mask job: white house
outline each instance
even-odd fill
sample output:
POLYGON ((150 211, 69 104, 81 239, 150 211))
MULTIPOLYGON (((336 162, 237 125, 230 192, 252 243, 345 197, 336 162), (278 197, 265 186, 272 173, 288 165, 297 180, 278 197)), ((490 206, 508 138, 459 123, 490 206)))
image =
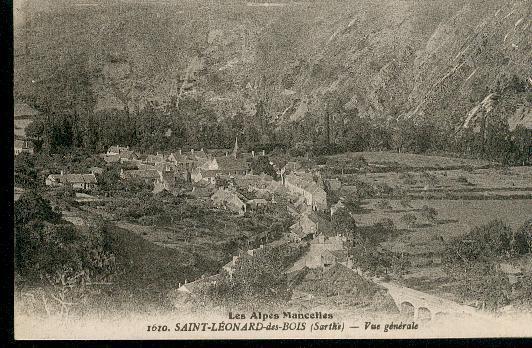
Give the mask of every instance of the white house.
POLYGON ((70 185, 73 189, 86 190, 90 190, 96 188, 97 184, 97 180, 94 174, 66 174, 65 175, 63 171, 59 174, 51 174, 47 177, 45 182, 47 186, 63 186, 70 185))

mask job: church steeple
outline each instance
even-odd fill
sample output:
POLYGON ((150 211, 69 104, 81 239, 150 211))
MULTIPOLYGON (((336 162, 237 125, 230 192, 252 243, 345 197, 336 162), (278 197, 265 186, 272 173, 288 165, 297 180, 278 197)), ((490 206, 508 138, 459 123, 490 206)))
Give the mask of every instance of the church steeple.
POLYGON ((234 148, 232 154, 233 157, 236 158, 238 154, 238 139, 236 136, 235 141, 234 148))

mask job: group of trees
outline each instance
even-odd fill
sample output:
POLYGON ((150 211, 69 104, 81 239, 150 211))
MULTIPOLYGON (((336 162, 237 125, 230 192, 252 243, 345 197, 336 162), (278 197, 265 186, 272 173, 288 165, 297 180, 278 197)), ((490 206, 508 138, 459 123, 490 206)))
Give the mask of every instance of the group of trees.
POLYGON ((206 104, 194 99, 183 99, 179 108, 166 110, 153 106, 149 106, 142 110, 134 112, 115 110, 90 112, 78 117, 67 112, 50 112, 33 122, 27 129, 27 135, 38 140, 37 145, 46 151, 54 153, 65 147, 81 147, 93 152, 103 152, 110 144, 127 144, 142 151, 163 150, 173 150, 184 147, 201 148, 230 148, 233 144, 236 136, 243 146, 251 148, 258 145, 260 141, 259 133, 253 123, 246 121, 244 115, 239 114, 232 118, 223 120, 218 120, 214 110, 210 109, 206 104))
POLYGON ((169 150, 184 147, 230 148, 237 136, 245 149, 263 148, 288 150, 291 155, 302 156, 309 154, 316 156, 327 155, 349 151, 386 150, 420 153, 435 151, 448 151, 501 161, 512 164, 527 164, 530 132, 521 126, 510 131, 507 121, 499 120, 490 122, 482 135, 468 128, 458 133, 454 128, 448 129, 427 120, 416 122, 410 118, 396 121, 380 122, 348 113, 341 108, 329 111, 336 117, 320 121, 319 116, 309 114, 303 119, 286 127, 274 128, 273 124, 263 121, 269 115, 257 115, 253 118, 238 110, 232 117, 222 117, 202 99, 183 98, 177 109, 170 104, 165 108, 152 104, 141 110, 122 110, 92 111, 91 97, 86 93, 69 101, 70 108, 59 107, 56 102, 43 105, 44 116, 33 122, 27 129, 27 134, 36 139, 37 147, 53 153, 64 147, 82 147, 93 152, 101 152, 111 144, 127 144, 141 150, 169 150), (324 127, 330 130, 325 133, 324 127))
POLYGON ((263 251, 252 257, 245 255, 239 258, 236 263, 234 271, 231 276, 226 273, 222 273, 222 279, 208 289, 205 295, 210 302, 216 305, 224 305, 232 307, 245 308, 252 308, 256 309, 263 305, 269 306, 286 303, 291 297, 291 291, 289 288, 286 274, 282 273, 284 269, 297 259, 298 256, 304 251, 301 245, 286 244, 281 246, 271 247, 266 247, 263 251))
POLYGON ((445 267, 447 273, 454 278, 457 285, 455 290, 465 299, 478 301, 478 307, 488 310, 496 310, 511 303, 520 306, 525 306, 529 309, 532 304, 530 300, 531 287, 530 276, 526 275, 516 282, 510 282, 509 276, 497 266, 502 261, 517 256, 528 254, 532 251, 532 221, 528 221, 515 230, 501 220, 494 220, 486 224, 473 228, 469 233, 458 240, 451 242, 446 250, 447 260, 445 267))
POLYGON ((47 285, 47 280, 52 281, 58 278, 78 282, 84 282, 110 276, 113 271, 113 258, 106 246, 105 226, 96 223, 88 227, 89 231, 81 231, 75 226, 61 219, 61 213, 52 208, 49 201, 31 190, 26 190, 15 203, 14 212, 15 236, 15 262, 16 272, 29 283, 47 285))
POLYGON ((526 254, 532 252, 532 221, 527 221, 519 228, 514 230, 507 224, 500 220, 493 220, 487 224, 473 228, 469 233, 459 240, 453 242, 449 247, 447 255, 455 260, 457 255, 462 262, 469 262, 486 260, 490 260, 494 258, 502 258, 514 255, 526 254))

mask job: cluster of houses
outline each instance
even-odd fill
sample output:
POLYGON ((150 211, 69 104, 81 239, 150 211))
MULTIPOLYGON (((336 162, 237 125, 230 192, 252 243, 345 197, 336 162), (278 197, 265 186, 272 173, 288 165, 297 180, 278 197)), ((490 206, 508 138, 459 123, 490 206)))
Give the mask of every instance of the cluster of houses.
POLYGON ((249 249, 246 251, 241 251, 239 254, 232 257, 231 261, 224 265, 220 273, 206 277, 204 276, 194 281, 188 282, 186 279, 184 284, 179 284, 177 291, 178 295, 191 295, 193 296, 202 292, 207 287, 215 284, 222 279, 224 273, 228 274, 231 279, 237 267, 239 260, 246 258, 252 258, 257 256, 272 249, 280 247, 292 243, 286 239, 280 239, 267 244, 262 244, 256 248, 249 249))
MULTIPOLYGON (((295 169, 289 170, 284 167, 278 172, 282 174, 281 181, 276 181, 267 176, 249 175, 234 179, 235 185, 254 193, 265 192, 270 194, 269 199, 262 198, 257 203, 266 205, 278 203, 283 196, 288 210, 297 221, 283 234, 282 238, 246 251, 241 251, 222 267, 221 273, 215 275, 201 278, 194 281, 178 285, 177 294, 188 296, 194 296, 222 279, 225 272, 231 278, 238 267, 238 262, 243 258, 255 257, 270 249, 289 244, 296 245, 307 244, 309 248, 307 252, 296 262, 297 266, 285 271, 289 273, 296 272, 305 267, 310 269, 321 268, 327 269, 337 264, 352 268, 352 260, 348 257, 347 246, 347 237, 336 232, 330 217, 339 209, 346 209, 340 201, 329 209, 327 203, 327 197, 323 182, 318 173, 308 173, 295 169)), ((230 188, 220 188, 213 194, 212 199, 217 206, 232 209, 242 215, 250 208, 249 202, 238 192, 230 188)))
MULTIPOLYGON (((153 185, 153 192, 172 191, 178 181, 189 182, 192 186, 192 193, 205 190, 210 201, 215 208, 227 210, 241 216, 249 212, 268 208, 275 204, 284 206, 293 215, 295 222, 277 243, 309 243, 310 249, 305 260, 305 267, 328 267, 336 263, 347 264, 347 253, 345 247, 346 238, 335 233, 330 218, 333 208, 338 209, 337 205, 329 209, 327 200, 326 185, 319 172, 309 172, 304 170, 298 162, 290 162, 274 168, 279 176, 279 181, 264 173, 254 174, 250 167, 250 162, 255 156, 253 150, 250 154, 239 153, 237 140, 232 153, 226 152, 220 156, 214 155, 214 151, 194 150, 173 152, 165 155, 161 153, 142 155, 133 151, 127 146, 111 146, 102 157, 107 164, 119 163, 131 165, 131 169, 121 169, 119 177, 123 180, 139 180, 153 185)), ((97 174, 101 174, 102 168, 91 168, 90 173, 76 174, 50 174, 45 181, 47 186, 70 186, 74 189, 89 191, 97 187, 97 174)), ((246 252, 251 256, 261 252, 263 247, 246 252)), ((271 243, 266 247, 272 247, 271 243)))
MULTIPOLYGON (((351 260, 348 256, 345 237, 335 234, 329 223, 322 227, 318 227, 317 222, 311 222, 309 228, 312 232, 307 234, 308 239, 309 249, 300 260, 300 267, 294 271, 290 269, 286 271, 287 273, 298 272, 304 267, 311 269, 321 268, 326 269, 338 264, 351 268, 353 265, 351 260)), ((239 252, 238 255, 234 255, 230 261, 223 266, 220 273, 206 277, 204 276, 194 281, 180 284, 176 291, 177 295, 192 296, 203 293, 206 288, 213 285, 222 280, 225 272, 231 279, 238 268, 238 263, 243 259, 256 257, 269 250, 286 245, 299 245, 302 240, 294 240, 287 236, 267 244, 262 244, 258 247, 239 252)), ((316 217, 314 215, 311 220, 316 217)))
POLYGON ((103 157, 107 163, 128 163, 136 166, 136 169, 129 170, 121 172, 121 178, 126 180, 131 179, 139 179, 155 184, 155 191, 166 190, 170 190, 175 182, 179 180, 183 180, 188 182, 214 184, 216 183, 217 178, 225 176, 238 176, 250 174, 250 168, 248 163, 246 157, 238 153, 238 144, 236 140, 233 152, 230 156, 226 151, 225 156, 214 156, 202 149, 198 150, 191 149, 189 153, 181 150, 166 155, 159 153, 142 156, 134 152, 127 147, 112 146, 103 157))

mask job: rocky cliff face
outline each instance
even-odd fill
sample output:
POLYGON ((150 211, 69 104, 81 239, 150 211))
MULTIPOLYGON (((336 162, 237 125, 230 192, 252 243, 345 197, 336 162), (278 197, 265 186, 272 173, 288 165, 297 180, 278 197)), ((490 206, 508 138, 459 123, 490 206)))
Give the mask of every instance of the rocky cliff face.
POLYGON ((267 6, 237 1, 191 2, 170 3, 97 2, 92 6, 64 6, 59 10, 44 12, 30 10, 16 31, 15 48, 15 96, 40 103, 51 96, 46 91, 61 89, 63 79, 71 79, 93 96, 93 110, 125 109, 131 112, 145 108, 148 103, 163 109, 178 99, 191 98, 201 100, 211 107, 219 118, 228 118, 239 113, 254 117, 258 103, 262 100, 267 121, 275 125, 298 122, 319 114, 325 99, 332 95, 338 100, 346 118, 358 116, 384 122, 391 119, 410 118, 420 122, 428 119, 458 130, 471 126, 487 112, 502 118, 508 118, 512 127, 521 124, 530 126, 532 75, 531 0, 443 1, 374 0, 354 1, 337 1, 281 2, 267 6))

